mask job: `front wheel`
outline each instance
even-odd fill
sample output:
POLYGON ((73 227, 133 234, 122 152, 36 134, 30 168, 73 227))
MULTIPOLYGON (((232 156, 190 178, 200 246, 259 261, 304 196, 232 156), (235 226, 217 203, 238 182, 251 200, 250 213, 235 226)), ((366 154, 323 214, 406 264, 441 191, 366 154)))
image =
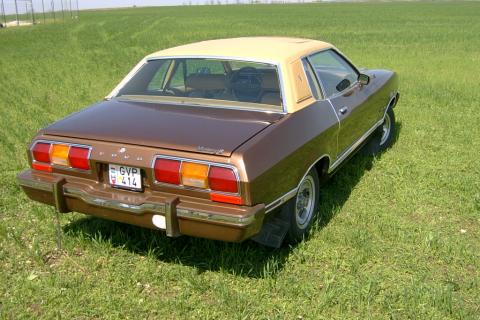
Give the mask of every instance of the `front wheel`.
POLYGON ((395 117, 393 109, 389 108, 385 114, 384 121, 381 126, 377 129, 367 147, 367 151, 372 154, 376 154, 380 153, 389 148, 392 144, 394 139, 395 133, 395 117))
POLYGON ((302 180, 299 185, 296 196, 287 203, 287 208, 289 212, 290 223, 290 227, 287 234, 287 242, 293 244, 302 241, 308 234, 311 228, 315 216, 318 210, 318 205, 320 196, 319 193, 319 180, 317 172, 313 167, 302 180))

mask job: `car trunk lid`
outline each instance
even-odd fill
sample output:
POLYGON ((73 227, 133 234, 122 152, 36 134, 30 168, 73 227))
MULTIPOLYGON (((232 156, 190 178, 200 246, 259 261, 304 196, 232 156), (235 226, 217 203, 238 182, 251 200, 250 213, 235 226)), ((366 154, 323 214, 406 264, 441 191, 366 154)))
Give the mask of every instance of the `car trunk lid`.
POLYGON ((283 114, 240 110, 183 105, 177 105, 131 101, 112 100, 104 101, 76 113, 45 128, 44 133, 50 135, 140 145, 192 152, 215 154, 223 156, 230 156, 233 151, 253 136, 281 118, 283 114))

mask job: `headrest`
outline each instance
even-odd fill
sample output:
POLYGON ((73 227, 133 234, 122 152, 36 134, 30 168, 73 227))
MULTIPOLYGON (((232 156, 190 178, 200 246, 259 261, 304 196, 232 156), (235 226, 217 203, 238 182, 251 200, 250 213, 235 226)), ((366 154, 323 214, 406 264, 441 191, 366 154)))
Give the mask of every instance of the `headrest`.
POLYGON ((226 79, 223 74, 203 74, 192 74, 187 77, 186 82, 186 86, 198 90, 221 90, 225 89, 225 83, 226 79))

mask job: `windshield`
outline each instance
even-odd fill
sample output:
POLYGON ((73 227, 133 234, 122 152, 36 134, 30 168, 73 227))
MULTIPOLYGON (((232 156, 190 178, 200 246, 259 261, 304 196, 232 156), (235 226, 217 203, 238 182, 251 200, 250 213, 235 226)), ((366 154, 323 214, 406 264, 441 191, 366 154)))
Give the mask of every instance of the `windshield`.
POLYGON ((221 101, 223 106, 241 107, 262 109, 282 111, 282 102, 276 65, 271 64, 230 60, 189 58, 178 58, 176 59, 158 59, 148 61, 120 90, 117 97, 144 99, 164 97, 186 103, 191 102, 199 104, 210 104, 217 105, 221 101))

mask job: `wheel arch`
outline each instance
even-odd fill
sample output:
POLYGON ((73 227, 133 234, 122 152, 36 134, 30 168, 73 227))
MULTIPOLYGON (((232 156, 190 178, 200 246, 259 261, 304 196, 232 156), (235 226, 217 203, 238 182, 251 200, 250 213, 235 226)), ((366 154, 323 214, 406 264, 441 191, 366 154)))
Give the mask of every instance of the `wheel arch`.
POLYGON ((393 109, 396 105, 397 104, 400 97, 400 93, 397 91, 389 100, 389 101, 385 108, 382 119, 384 119, 389 109, 393 109))
POLYGON ((317 160, 313 167, 315 167, 316 170, 318 175, 319 180, 321 184, 327 180, 329 175, 328 174, 330 166, 330 158, 328 155, 324 155, 323 157, 317 160))
POLYGON ((272 202, 266 205, 266 211, 267 213, 285 203, 289 200, 296 196, 297 191, 300 185, 303 180, 311 170, 312 168, 316 169, 320 183, 321 184, 328 179, 328 174, 330 166, 331 160, 330 156, 328 154, 324 154, 318 158, 309 166, 305 172, 298 181, 298 182, 294 188, 272 202))

